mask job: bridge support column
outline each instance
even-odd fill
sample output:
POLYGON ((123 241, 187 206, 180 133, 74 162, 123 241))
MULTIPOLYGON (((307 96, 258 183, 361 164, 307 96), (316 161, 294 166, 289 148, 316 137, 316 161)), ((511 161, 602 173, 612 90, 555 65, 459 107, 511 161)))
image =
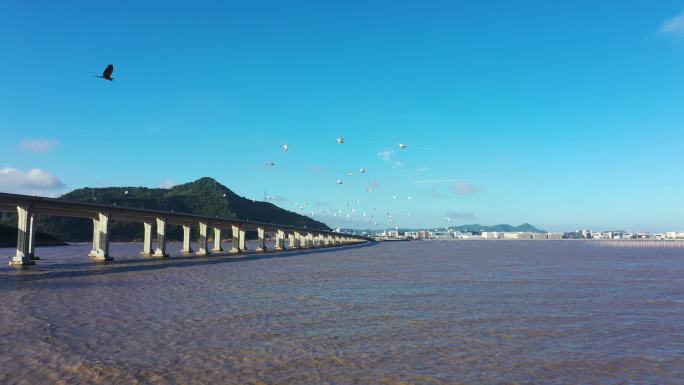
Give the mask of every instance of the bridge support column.
POLYGON ((217 227, 214 227, 214 245, 212 249, 212 252, 219 252, 223 251, 222 244, 222 233, 221 228, 217 227))
POLYGON ((257 252, 261 252, 266 251, 265 240, 265 229, 262 227, 258 227, 257 230, 257 245, 256 250, 257 252))
POLYGON ((161 218, 156 218, 157 232, 157 246, 155 250, 154 255, 160 257, 166 257, 170 256, 166 253, 166 239, 165 235, 166 229, 166 220, 161 218))
POLYGON ((29 258, 30 248, 31 228, 30 230, 32 213, 30 207, 17 206, 17 244, 15 256, 13 257, 9 263, 10 266, 18 266, 16 267, 31 265, 35 264, 35 261, 29 258))
POLYGON ((108 225, 109 215, 102 213, 98 213, 98 217, 93 219, 93 249, 90 254, 92 259, 100 261, 107 261, 114 259, 109 256, 109 238, 108 225))
POLYGON ((152 245, 152 223, 150 222, 145 222, 143 223, 144 227, 144 231, 143 250, 140 254, 145 256, 149 256, 153 254, 152 245))
POLYGON ((191 229, 189 225, 183 225, 183 243, 181 251, 182 254, 187 255, 192 253, 193 251, 191 247, 190 240, 191 242, 191 229))
POLYGON ((314 241, 315 239, 313 233, 308 233, 306 237, 306 240, 309 248, 315 248, 316 246, 316 245, 314 241))
POLYGON ((284 249, 285 245, 284 246, 285 235, 284 231, 280 230, 276 230, 275 245, 275 250, 279 251, 284 249))
POLYGON ((288 249, 293 249, 296 247, 295 244, 295 237, 294 233, 289 233, 287 234, 288 238, 288 249))
POLYGON ((196 255, 205 256, 209 254, 208 249, 208 242, 207 229, 208 227, 206 222, 199 222, 199 241, 198 250, 196 255))
POLYGON ((295 245, 294 247, 299 249, 303 247, 302 244, 302 236, 300 232, 296 231, 294 233, 294 239, 295 245))
POLYGON ((232 235, 231 253, 238 253, 241 251, 240 246, 240 227, 236 225, 232 225, 231 229, 232 235))
POLYGON ((246 251, 247 250, 246 243, 246 232, 245 228, 240 228, 239 236, 240 236, 239 240, 239 244, 240 252, 246 251))
POLYGON ((39 257, 35 256, 35 239, 37 230, 36 227, 35 218, 35 214, 32 213, 30 216, 29 239, 29 252, 28 256, 30 260, 38 260, 41 258, 39 257))

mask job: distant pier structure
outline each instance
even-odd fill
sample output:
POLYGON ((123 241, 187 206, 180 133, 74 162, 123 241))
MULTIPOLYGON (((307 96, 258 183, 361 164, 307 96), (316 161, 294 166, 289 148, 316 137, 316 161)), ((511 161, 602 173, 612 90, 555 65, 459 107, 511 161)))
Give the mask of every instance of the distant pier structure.
POLYGON ((183 231, 182 254, 202 256, 223 251, 222 238, 222 231, 230 228, 232 235, 230 253, 241 253, 247 251, 246 242, 246 231, 253 231, 257 232, 257 245, 254 252, 267 252, 265 240, 270 236, 275 242, 274 251, 321 247, 332 247, 370 242, 374 239, 362 236, 308 228, 248 221, 229 218, 210 217, 189 214, 69 201, 59 199, 12 194, 0 193, 0 212, 15 212, 17 216, 17 243, 16 252, 9 262, 11 266, 24 266, 33 265, 37 259, 35 252, 36 217, 39 215, 86 218, 92 219, 93 227, 92 251, 88 254, 93 260, 100 261, 112 260, 109 253, 109 221, 114 220, 140 223, 144 229, 144 237, 141 255, 155 257, 168 257, 166 241, 166 225, 182 225, 183 231), (199 228, 199 245, 196 251, 192 250, 190 239, 192 226, 199 228), (213 245, 209 245, 209 230, 213 231, 213 245), (153 245, 153 227, 156 231, 156 239, 153 245))

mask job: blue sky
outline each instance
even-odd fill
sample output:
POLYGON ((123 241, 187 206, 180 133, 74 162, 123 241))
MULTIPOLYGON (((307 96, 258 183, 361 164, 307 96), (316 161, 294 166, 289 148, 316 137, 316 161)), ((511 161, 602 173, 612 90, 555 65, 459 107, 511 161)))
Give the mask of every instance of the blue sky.
POLYGON ((482 1, 206 2, 70 2, 7 0, 0 3, 0 190, 51 196, 84 186, 135 185, 164 186, 212 176, 241 195, 256 199, 274 195, 274 204, 310 214, 332 225, 434 227, 449 223, 530 223, 549 230, 624 228, 630 230, 684 229, 684 150, 684 1, 482 1), (113 83, 94 78, 109 63, 116 65, 113 83), (279 149, 285 142, 291 147, 287 154, 279 149), (340 135, 347 143, 335 144, 340 135))

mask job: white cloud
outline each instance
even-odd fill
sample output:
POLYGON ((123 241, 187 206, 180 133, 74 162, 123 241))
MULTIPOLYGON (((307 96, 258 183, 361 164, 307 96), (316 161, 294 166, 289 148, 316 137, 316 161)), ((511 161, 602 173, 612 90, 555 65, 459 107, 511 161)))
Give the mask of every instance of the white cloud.
POLYGON ((673 35, 684 37, 684 13, 683 13, 675 17, 664 21, 659 28, 659 32, 664 34, 673 35))
POLYGON ((36 195, 54 195, 55 191, 62 189, 66 186, 59 178, 43 170, 36 168, 27 171, 23 171, 10 167, 0 168, 0 191, 14 193, 36 195))
POLYGON ((158 187, 160 188, 169 189, 173 187, 178 184, 174 181, 169 179, 167 179, 160 183, 158 187))
POLYGON ((394 151, 386 149, 385 150, 378 152, 377 155, 381 160, 390 162, 394 164, 395 166, 399 166, 400 167, 404 165, 403 162, 400 161, 393 158, 394 152, 394 151))
POLYGON ((381 159, 385 161, 392 161, 392 158, 394 151, 386 149, 382 151, 377 153, 377 156, 381 159))
POLYGON ((288 198, 281 196, 277 195, 273 195, 267 200, 278 202, 288 202, 289 200, 288 198))
POLYGON ((458 194, 471 194, 476 192, 480 190, 478 187, 469 182, 465 181, 458 181, 452 186, 452 190, 458 194))
POLYGON ((46 152, 57 146, 60 143, 55 139, 43 138, 39 138, 31 139, 25 138, 20 141, 17 146, 21 150, 33 152, 46 152))

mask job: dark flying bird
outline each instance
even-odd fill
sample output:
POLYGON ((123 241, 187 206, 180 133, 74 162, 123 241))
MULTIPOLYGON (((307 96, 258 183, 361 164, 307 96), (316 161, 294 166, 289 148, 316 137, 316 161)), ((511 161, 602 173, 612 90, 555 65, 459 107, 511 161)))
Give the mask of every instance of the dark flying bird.
POLYGON ((114 68, 113 64, 109 64, 105 69, 102 76, 94 76, 96 77, 111 81, 115 79, 111 77, 111 76, 113 72, 114 68))

